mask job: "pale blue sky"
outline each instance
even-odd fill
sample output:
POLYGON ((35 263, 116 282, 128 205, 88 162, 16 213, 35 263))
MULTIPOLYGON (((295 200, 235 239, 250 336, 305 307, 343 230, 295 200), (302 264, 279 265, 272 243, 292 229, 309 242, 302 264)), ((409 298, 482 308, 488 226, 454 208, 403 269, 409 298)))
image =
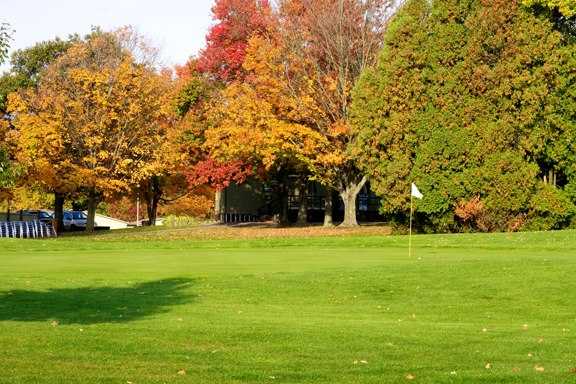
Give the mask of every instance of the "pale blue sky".
POLYGON ((51 39, 57 36, 64 37, 72 33, 86 34, 92 25, 100 26, 105 30, 111 30, 126 25, 131 25, 152 41, 154 45, 161 48, 163 62, 167 65, 182 64, 204 46, 206 32, 213 22, 210 11, 214 0, 93 0, 89 1, 79 0, 0 0, 0 21, 9 22, 16 31, 12 44, 12 50, 30 46, 39 41, 51 39))

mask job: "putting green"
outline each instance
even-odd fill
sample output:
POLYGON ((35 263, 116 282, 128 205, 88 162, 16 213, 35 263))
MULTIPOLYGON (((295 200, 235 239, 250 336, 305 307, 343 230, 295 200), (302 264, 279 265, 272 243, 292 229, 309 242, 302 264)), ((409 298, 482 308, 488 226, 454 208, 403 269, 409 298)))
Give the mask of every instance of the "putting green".
POLYGON ((237 240, 165 240, 122 237, 79 237, 45 241, 0 240, 0 383, 482 383, 574 383, 576 379, 576 231, 523 234, 416 236, 414 257, 408 258, 406 237, 368 237, 237 240))

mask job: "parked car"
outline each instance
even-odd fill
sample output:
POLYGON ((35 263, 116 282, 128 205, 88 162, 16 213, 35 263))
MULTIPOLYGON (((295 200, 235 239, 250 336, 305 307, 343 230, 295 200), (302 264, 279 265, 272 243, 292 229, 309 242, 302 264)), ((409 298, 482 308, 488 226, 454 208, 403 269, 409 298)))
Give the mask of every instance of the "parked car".
POLYGON ((54 218, 53 213, 46 211, 39 211, 37 214, 38 220, 45 223, 52 223, 52 222, 54 218))
POLYGON ((87 216, 85 212, 81 211, 64 211, 64 226, 66 229, 73 230, 79 228, 85 228, 87 224, 87 216))
MULTIPOLYGON (((22 217, 30 219, 31 217, 33 220, 37 220, 44 223, 52 223, 54 217, 52 211, 44 210, 29 210, 27 211, 23 211, 22 217)), ((17 213, 16 211, 15 215, 19 215, 18 211, 17 213)))

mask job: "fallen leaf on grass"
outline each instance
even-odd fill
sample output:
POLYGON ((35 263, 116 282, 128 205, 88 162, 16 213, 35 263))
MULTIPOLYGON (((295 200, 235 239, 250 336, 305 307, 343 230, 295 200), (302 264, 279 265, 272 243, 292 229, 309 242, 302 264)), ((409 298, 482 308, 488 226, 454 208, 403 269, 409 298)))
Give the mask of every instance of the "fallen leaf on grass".
POLYGON ((416 377, 412 374, 408 374, 405 376, 406 380, 410 380, 410 381, 415 379, 416 377))
POLYGON ((538 372, 544 372, 545 370, 545 368, 539 365, 535 365, 534 370, 538 372))
POLYGON ((491 369, 492 367, 491 363, 486 363, 485 368, 486 369, 491 369))
POLYGON ((186 370, 183 369, 179 371, 178 370, 177 374, 182 376, 186 375, 186 370))
POLYGON ((57 327, 59 324, 59 322, 55 320, 50 323, 52 327, 57 327))

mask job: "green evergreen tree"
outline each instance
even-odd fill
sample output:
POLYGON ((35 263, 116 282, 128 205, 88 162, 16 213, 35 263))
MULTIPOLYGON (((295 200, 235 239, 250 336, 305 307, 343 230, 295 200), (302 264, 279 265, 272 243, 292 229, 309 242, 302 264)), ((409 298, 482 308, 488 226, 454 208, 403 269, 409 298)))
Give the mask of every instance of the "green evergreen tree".
POLYGON ((574 109, 575 104, 574 45, 570 38, 558 31, 549 16, 532 12, 515 1, 505 0, 482 1, 476 0, 408 0, 390 26, 378 65, 364 74, 356 87, 352 110, 356 135, 351 149, 361 160, 365 170, 373 179, 372 185, 383 198, 382 212, 391 215, 405 214, 409 206, 409 183, 415 180, 426 196, 417 206, 433 230, 453 230, 467 228, 490 231, 526 228, 550 229, 565 225, 575 209, 563 188, 575 180, 573 139, 576 133, 574 109))

